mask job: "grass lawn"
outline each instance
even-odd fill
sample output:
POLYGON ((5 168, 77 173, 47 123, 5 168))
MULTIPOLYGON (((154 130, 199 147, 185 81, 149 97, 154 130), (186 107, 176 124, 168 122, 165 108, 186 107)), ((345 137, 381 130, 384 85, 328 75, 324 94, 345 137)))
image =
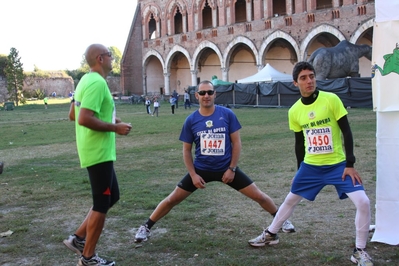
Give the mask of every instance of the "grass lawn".
MULTIPOLYGON (((117 136, 117 159, 115 166, 122 198, 109 212, 103 233, 97 247, 99 254, 116 261, 117 265, 345 265, 351 265, 350 256, 354 246, 355 229, 354 224, 355 208, 350 200, 338 200, 334 187, 325 187, 314 202, 302 201, 297 207, 291 219, 298 232, 291 234, 281 233, 279 245, 262 248, 251 248, 246 241, 256 236, 272 221, 272 217, 258 205, 222 183, 208 183, 206 189, 194 193, 154 226, 151 239, 139 246, 133 241, 136 230, 148 217, 160 201, 171 192, 186 172, 182 159, 182 144, 178 139, 182 125, 187 115, 197 109, 184 110, 182 102, 173 116, 168 103, 162 101, 158 118, 146 115, 144 105, 117 104, 117 114, 123 121, 132 123, 133 128, 129 136, 117 136)), ((79 257, 62 245, 62 240, 75 231, 91 206, 91 193, 86 169, 80 169, 75 142, 74 123, 68 120, 69 101, 56 102, 50 99, 47 111, 42 101, 17 107, 12 111, 0 111, 0 160, 5 162, 4 172, 0 176, 0 232, 13 231, 12 235, 0 238, 0 265, 75 265, 79 257)), ((294 134, 288 130, 287 108, 247 108, 233 109, 241 122, 242 152, 239 165, 279 206, 289 191, 291 179, 295 173, 294 134)), ((375 132, 376 124, 374 111, 367 109, 349 109, 349 119, 354 136, 356 167, 363 179, 372 207, 372 223, 375 216, 376 157, 375 132)), ((376 265, 399 265, 399 247, 372 242, 367 247, 376 265)))

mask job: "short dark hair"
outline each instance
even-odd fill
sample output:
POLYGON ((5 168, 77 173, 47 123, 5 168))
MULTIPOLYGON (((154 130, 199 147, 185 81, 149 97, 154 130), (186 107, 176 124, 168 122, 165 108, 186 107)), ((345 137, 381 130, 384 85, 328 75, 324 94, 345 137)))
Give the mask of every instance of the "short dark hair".
POLYGON ((303 61, 296 63, 296 65, 294 67, 292 76, 294 81, 297 82, 298 77, 299 73, 303 70, 308 70, 313 71, 313 72, 316 77, 316 73, 314 68, 313 65, 308 62, 304 61, 303 61))
POLYGON ((196 90, 198 91, 200 85, 205 84, 211 85, 212 87, 213 88, 214 88, 213 83, 210 81, 208 80, 204 80, 202 81, 197 85, 196 90))

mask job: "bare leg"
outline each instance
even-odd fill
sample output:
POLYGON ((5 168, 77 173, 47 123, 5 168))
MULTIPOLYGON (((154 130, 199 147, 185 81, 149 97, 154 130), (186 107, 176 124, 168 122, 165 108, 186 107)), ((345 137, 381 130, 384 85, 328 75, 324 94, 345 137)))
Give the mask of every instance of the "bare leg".
POLYGON ((252 184, 238 191, 240 192, 246 196, 257 202, 262 208, 271 214, 272 214, 276 213, 278 208, 277 207, 272 199, 266 194, 259 189, 255 184, 256 183, 252 183, 252 184))
POLYGON ((87 220, 86 233, 87 233, 85 246, 83 251, 83 255, 86 257, 91 257, 95 252, 96 245, 101 234, 104 226, 106 215, 106 214, 95 211, 92 210, 87 220))
POLYGON ((151 220, 155 222, 159 220, 167 214, 168 214, 171 209, 178 204, 188 197, 192 193, 187 191, 186 191, 178 187, 176 187, 172 193, 168 195, 165 199, 161 201, 153 212, 150 217, 151 220))

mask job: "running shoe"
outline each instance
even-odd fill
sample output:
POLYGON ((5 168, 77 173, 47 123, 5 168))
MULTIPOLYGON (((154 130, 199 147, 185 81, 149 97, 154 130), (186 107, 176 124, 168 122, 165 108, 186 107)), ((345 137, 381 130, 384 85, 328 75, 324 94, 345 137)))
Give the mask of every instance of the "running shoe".
POLYGON ((115 262, 104 259, 98 256, 98 254, 95 254, 93 257, 88 260, 86 260, 82 255, 80 258, 77 264, 77 266, 114 266, 115 264, 115 262))
POLYGON ((279 238, 277 234, 273 235, 272 235, 265 229, 259 236, 255 238, 248 241, 249 244, 254 247, 261 247, 266 245, 275 245, 279 243, 279 238))
POLYGON ((85 240, 77 240, 79 239, 75 236, 77 235, 71 235, 68 237, 69 238, 63 241, 64 245, 74 252, 80 256, 82 255, 85 244, 85 240))
POLYGON ((368 254, 364 249, 357 249, 357 247, 354 251, 353 255, 351 257, 351 261, 359 266, 373 266, 373 261, 372 263, 371 258, 368 254))
POLYGON ((151 234, 150 233, 150 229, 146 228, 148 227, 144 225, 141 225, 137 231, 135 237, 135 242, 137 242, 139 243, 143 241, 147 241, 151 234))
POLYGON ((285 233, 291 233, 295 232, 295 228, 293 224, 288 220, 286 220, 283 224, 281 230, 285 233))

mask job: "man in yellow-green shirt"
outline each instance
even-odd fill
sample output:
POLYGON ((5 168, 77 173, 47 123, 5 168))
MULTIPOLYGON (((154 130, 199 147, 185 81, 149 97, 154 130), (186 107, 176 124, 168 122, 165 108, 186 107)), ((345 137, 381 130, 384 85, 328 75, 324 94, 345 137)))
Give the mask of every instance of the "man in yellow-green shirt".
POLYGON ((80 255, 78 266, 95 265, 103 265, 114 266, 115 262, 101 258, 95 252, 96 244, 102 232, 107 212, 119 199, 119 189, 113 163, 116 159, 115 134, 126 135, 130 132, 131 124, 123 123, 116 115, 114 102, 105 78, 112 69, 112 55, 106 47, 100 44, 93 44, 88 47, 85 54, 86 61, 90 67, 90 72, 84 75, 77 86, 74 98, 74 115, 69 115, 70 119, 75 119, 76 137, 77 148, 80 162, 82 168, 87 168, 91 186, 93 201, 93 206, 78 229, 63 242, 68 248, 80 255))

